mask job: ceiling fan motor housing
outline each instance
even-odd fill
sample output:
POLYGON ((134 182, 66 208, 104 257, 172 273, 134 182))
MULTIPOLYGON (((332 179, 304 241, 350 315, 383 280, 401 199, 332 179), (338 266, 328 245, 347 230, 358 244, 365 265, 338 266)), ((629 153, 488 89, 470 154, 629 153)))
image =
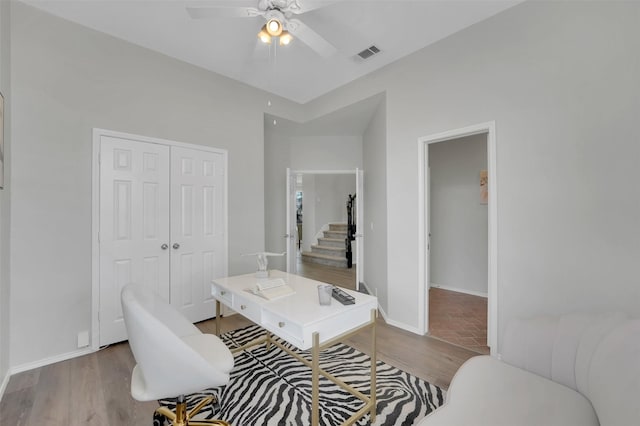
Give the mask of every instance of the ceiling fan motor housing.
POLYGON ((301 13, 301 8, 297 1, 298 0, 259 0, 258 5, 258 9, 264 12, 277 11, 282 13, 283 17, 290 18, 294 14, 301 13))

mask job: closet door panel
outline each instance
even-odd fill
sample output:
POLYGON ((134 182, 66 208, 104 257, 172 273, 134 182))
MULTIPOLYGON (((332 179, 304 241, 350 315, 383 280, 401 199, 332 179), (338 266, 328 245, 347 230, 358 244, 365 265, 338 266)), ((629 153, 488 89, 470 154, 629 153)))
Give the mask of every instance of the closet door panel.
POLYGON ((224 222, 224 213, 226 209, 224 202, 225 181, 224 158, 223 154, 180 147, 171 147, 171 245, 172 249, 171 264, 171 303, 179 309, 193 322, 213 317, 215 313, 215 301, 211 295, 211 279, 225 275, 226 252, 224 222))
POLYGON ((127 339, 121 308, 120 295, 121 288, 129 283, 138 283, 146 285, 169 300, 169 250, 161 247, 169 242, 169 147, 122 138, 102 136, 100 143, 100 212, 99 235, 100 257, 99 261, 100 273, 99 317, 101 346, 127 339))

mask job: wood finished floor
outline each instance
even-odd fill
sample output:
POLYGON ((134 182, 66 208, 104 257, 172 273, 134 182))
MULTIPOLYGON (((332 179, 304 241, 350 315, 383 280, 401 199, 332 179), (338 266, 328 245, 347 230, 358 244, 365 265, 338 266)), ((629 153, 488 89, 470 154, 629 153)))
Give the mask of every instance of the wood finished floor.
MULTIPOLYGON (((109 426, 113 425, 124 426, 150 425, 153 412, 158 405, 154 402, 140 403, 130 397, 130 374, 135 363, 128 344, 124 342, 109 346, 95 353, 24 372, 12 376, 0 404, 0 426, 61 426, 76 425, 109 426)), ((426 336, 421 336, 390 326, 379 317, 377 325, 378 358, 447 390, 452 377, 462 363, 478 353, 426 336)), ((339 285, 341 279, 345 280, 345 272, 326 270, 323 275, 323 268, 305 267, 298 272, 313 278, 339 285)), ((238 315, 221 318, 221 328, 223 332, 250 325, 250 321, 238 315)), ((365 353, 369 352, 369 337, 365 332, 344 341, 365 353)), ((202 331, 213 333, 215 325, 213 319, 197 324, 202 331)))
POLYGON ((345 288, 355 290, 356 288, 356 266, 349 268, 340 268, 301 261, 298 257, 297 268, 297 274, 308 278, 336 285, 345 288))

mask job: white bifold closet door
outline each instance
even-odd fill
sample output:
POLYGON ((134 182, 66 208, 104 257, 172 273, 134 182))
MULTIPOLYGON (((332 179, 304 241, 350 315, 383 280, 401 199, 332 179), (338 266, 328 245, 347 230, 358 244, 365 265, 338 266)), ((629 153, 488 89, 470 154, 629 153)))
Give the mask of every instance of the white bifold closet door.
POLYGON ((211 295, 211 283, 213 279, 222 276, 226 262, 225 249, 224 210, 224 162, 221 154, 177 147, 171 147, 171 303, 193 322, 213 317, 215 313, 215 301, 211 295))
POLYGON ((120 302, 120 291, 128 282, 140 283, 155 290, 193 322, 214 317, 215 308, 210 289, 211 279, 226 274, 225 205, 225 159, 222 153, 145 142, 122 138, 102 136, 100 143, 100 216, 99 232, 100 268, 99 320, 100 346, 127 339, 120 302))

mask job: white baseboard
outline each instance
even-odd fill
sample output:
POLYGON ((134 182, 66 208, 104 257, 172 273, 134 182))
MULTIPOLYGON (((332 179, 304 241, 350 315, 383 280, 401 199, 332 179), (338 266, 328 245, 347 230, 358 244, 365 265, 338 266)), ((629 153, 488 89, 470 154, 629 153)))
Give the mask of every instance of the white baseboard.
POLYGON ((445 290, 477 296, 487 298, 489 293, 485 292, 478 292, 470 290, 455 287, 443 285, 440 285, 435 283, 431 283, 429 288, 437 288, 445 290))
POLYGON ((379 304, 378 305, 378 311, 382 316, 382 318, 386 321, 384 322, 388 322, 388 318, 386 312, 381 308, 379 304))
POLYGON ((389 325, 405 330, 418 335, 422 335, 425 334, 421 332, 419 328, 393 320, 387 319, 385 316, 385 320, 387 323, 389 325))
POLYGON ((9 370, 8 369, 5 375, 5 376, 0 384, 0 401, 2 400, 3 396, 10 379, 11 375, 9 370))
MULTIPOLYGON (((384 320, 387 324, 419 335, 424 335, 418 328, 399 322, 390 319, 385 311, 381 307, 378 303, 378 310, 384 320)), ((370 288, 366 284, 366 282, 362 282, 362 284, 365 288, 368 293, 374 295, 370 288)))
POLYGON ((53 356, 36 361, 15 366, 10 369, 11 375, 19 373, 63 361, 85 355, 95 352, 94 348, 89 347, 66 353, 53 356))

